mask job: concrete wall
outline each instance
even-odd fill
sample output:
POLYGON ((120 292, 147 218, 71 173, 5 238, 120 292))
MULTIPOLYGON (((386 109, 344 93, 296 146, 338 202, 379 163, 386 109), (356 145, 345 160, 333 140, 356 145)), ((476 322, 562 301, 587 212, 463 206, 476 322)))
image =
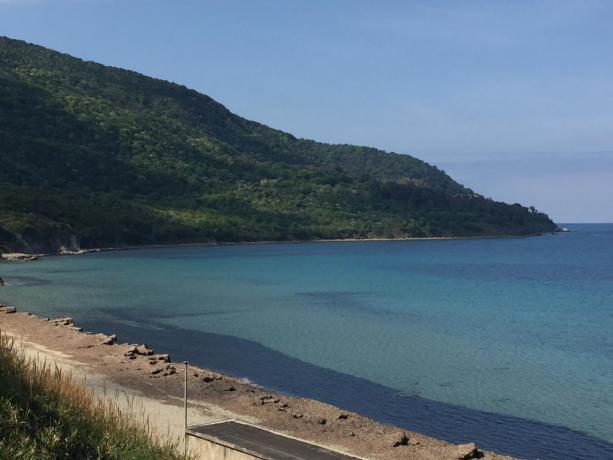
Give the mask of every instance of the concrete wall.
POLYGON ((188 447, 189 451, 196 455, 196 458, 204 460, 259 460, 259 458, 212 442, 204 439, 192 436, 188 436, 188 447))

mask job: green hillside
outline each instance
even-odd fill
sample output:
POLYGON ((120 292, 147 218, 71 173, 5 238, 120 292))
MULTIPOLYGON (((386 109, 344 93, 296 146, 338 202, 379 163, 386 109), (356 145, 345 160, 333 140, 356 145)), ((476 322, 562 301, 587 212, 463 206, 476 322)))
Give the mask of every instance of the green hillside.
POLYGON ((92 247, 184 242, 282 240, 334 238, 519 235, 553 231, 557 226, 545 215, 521 206, 490 201, 455 182, 439 169, 413 157, 358 146, 325 144, 303 139, 239 117, 209 97, 179 85, 79 59, 24 42, 0 37, 0 248, 4 250, 52 251, 64 246, 92 247))

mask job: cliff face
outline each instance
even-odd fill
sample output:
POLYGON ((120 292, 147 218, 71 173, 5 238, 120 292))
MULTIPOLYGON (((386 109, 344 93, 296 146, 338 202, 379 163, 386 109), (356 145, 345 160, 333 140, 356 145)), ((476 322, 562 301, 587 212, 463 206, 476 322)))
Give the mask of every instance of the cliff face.
POLYGON ((77 238, 68 227, 62 230, 55 228, 39 228, 28 228, 22 233, 12 233, 0 228, 0 239, 3 243, 0 246, 0 253, 17 252, 21 252, 34 254, 49 253, 75 252, 80 250, 80 245, 77 238))
POLYGON ((129 71, 103 66, 20 41, 0 37, 0 244, 7 248, 32 251, 74 248, 76 237, 84 247, 207 241, 239 241, 341 238, 520 235, 554 231, 556 226, 546 215, 524 207, 491 201, 459 184, 442 171, 414 157, 358 146, 324 144, 300 138, 239 117, 212 99, 180 85, 154 79, 129 71))

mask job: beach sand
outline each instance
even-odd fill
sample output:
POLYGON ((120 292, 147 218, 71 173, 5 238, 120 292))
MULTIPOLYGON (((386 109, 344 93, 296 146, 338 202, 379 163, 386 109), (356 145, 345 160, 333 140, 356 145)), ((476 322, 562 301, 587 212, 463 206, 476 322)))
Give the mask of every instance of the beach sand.
MULTIPOLYGON (((492 459, 507 459, 511 458, 484 451, 475 451, 473 445, 457 446, 446 442, 381 423, 321 402, 276 393, 221 373, 200 368, 188 367, 189 425, 222 420, 235 419, 257 424, 269 429, 319 444, 349 454, 368 459, 398 459, 449 460, 477 458, 492 459), (405 433, 409 441, 401 442, 405 433)), ((113 398, 123 409, 148 418, 152 428, 157 434, 175 439, 183 439, 183 383, 185 376, 183 364, 170 362, 166 355, 155 354, 141 345, 121 343, 106 335, 83 332, 68 319, 57 321, 39 318, 23 312, 8 313, 0 308, 0 333, 11 335, 28 356, 57 366, 64 372, 70 373, 101 396, 113 398)))

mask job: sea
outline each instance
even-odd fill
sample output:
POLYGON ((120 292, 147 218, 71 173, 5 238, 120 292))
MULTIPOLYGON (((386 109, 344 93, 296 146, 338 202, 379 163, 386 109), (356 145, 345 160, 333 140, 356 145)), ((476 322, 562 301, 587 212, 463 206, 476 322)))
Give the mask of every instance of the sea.
POLYGON ((36 262, 0 264, 0 274, 9 284, 0 290, 0 301, 45 317, 70 316, 87 330, 118 334, 121 341, 144 343, 179 360, 225 372, 278 391, 324 401, 381 421, 457 443, 475 442, 482 448, 527 459, 613 459, 613 224, 563 224, 571 231, 538 237, 487 239, 284 243, 184 246, 103 252, 71 257, 46 257, 36 262))

